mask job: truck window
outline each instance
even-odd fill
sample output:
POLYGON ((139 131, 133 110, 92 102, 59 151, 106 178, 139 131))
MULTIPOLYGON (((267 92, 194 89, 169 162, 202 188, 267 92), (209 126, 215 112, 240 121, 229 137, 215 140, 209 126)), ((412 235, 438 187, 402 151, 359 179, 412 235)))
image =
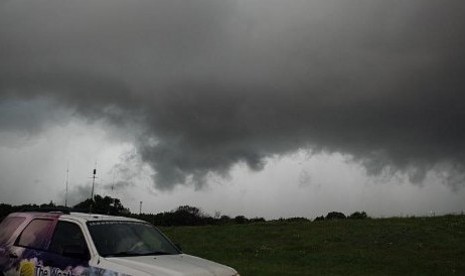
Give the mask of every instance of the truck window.
POLYGON ((88 222, 88 227, 93 240, 99 254, 104 257, 119 256, 132 256, 155 255, 180 254, 179 250, 162 234, 150 224, 146 223, 127 221, 96 221, 94 222, 88 222))
POLYGON ((14 232, 25 219, 26 218, 20 217, 6 217, 0 224, 0 244, 4 244, 5 243, 10 239, 14 232))
POLYGON ((30 222, 23 231, 17 240, 16 245, 35 249, 39 249, 43 250, 46 246, 46 240, 49 234, 50 229, 53 222, 52 220, 42 219, 35 219, 30 222))
POLYGON ((88 248, 85 239, 81 230, 79 226, 71 222, 67 222, 59 221, 49 247, 50 252, 62 255, 64 250, 67 248, 76 248, 81 249, 82 252, 88 252, 88 248))

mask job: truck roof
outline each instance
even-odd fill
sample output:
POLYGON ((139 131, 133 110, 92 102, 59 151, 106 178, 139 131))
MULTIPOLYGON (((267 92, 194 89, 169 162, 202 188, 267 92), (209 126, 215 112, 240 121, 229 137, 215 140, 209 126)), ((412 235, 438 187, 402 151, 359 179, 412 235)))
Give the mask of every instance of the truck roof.
POLYGON ((141 222, 145 222, 140 220, 128 217, 118 216, 109 215, 95 214, 76 212, 72 212, 69 214, 64 214, 60 216, 60 218, 64 218, 75 219, 80 220, 84 222, 93 221, 124 221, 141 222))
POLYGON ((27 211, 23 212, 15 212, 10 214, 9 216, 17 216, 26 217, 31 219, 38 218, 58 218, 63 220, 78 221, 84 223, 91 221, 123 221, 140 222, 144 222, 144 221, 128 217, 116 216, 110 215, 94 214, 78 212, 73 212, 65 213, 58 211, 49 211, 45 212, 41 211, 27 211))

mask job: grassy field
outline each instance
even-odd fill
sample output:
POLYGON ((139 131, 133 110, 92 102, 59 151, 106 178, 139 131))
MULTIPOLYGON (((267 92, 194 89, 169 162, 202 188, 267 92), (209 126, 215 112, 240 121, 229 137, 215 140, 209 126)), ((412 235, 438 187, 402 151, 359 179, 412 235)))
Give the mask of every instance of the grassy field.
POLYGON ((181 245, 185 253, 196 255, 228 265, 238 270, 243 275, 356 275, 465 275, 465 215, 422 218, 403 218, 301 222, 271 222, 250 224, 190 227, 161 228, 172 240, 181 245))

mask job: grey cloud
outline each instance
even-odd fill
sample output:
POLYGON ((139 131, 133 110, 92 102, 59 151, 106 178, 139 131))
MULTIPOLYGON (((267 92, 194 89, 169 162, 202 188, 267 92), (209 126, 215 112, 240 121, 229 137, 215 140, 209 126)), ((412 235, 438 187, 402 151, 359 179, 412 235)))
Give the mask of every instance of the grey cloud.
POLYGON ((465 73, 464 3, 460 1, 355 1, 231 1, 227 2, 209 1, 81 1, 77 2, 45 1, 40 2, 22 1, 4 2, 0 14, 0 35, 2 42, 0 50, 0 102, 17 101, 46 97, 65 105, 91 120, 103 117, 114 127, 137 126, 137 154, 155 170, 154 181, 158 189, 170 189, 175 184, 192 183, 200 187, 212 173, 227 176, 232 165, 242 161, 255 171, 264 167, 264 157, 285 154, 308 148, 318 151, 347 153, 367 168, 368 173, 377 174, 387 170, 407 173, 413 182, 421 182, 428 170, 445 171, 450 183, 460 182, 464 175, 465 151, 464 103, 465 73))
POLYGON ((136 180, 140 178, 141 175, 143 175, 143 163, 141 159, 136 150, 132 150, 122 154, 119 158, 119 162, 114 165, 110 172, 112 175, 113 180, 111 182, 104 185, 103 188, 107 190, 122 190, 133 187, 136 180))
POLYGON ((7 131, 5 132, 16 131, 25 132, 31 135, 43 130, 44 126, 43 125, 47 118, 53 121, 59 121, 60 115, 64 115, 59 109, 52 113, 45 111, 48 110, 49 112, 53 105, 52 105, 46 100, 40 100, 40 99, 33 102, 29 102, 10 100, 0 102, 0 131, 7 131))
MULTIPOLYGON (((65 197, 67 196, 67 205, 70 207, 75 205, 91 197, 90 195, 91 187, 90 185, 74 185, 72 189, 71 188, 66 196, 65 192, 61 192, 60 195, 64 202, 65 197)), ((64 204, 60 202, 59 202, 59 204, 64 204)))
POLYGON ((134 185, 134 183, 130 182, 121 181, 117 181, 117 182, 104 185, 103 188, 104 189, 110 191, 119 190, 123 190, 127 188, 135 186, 134 185))

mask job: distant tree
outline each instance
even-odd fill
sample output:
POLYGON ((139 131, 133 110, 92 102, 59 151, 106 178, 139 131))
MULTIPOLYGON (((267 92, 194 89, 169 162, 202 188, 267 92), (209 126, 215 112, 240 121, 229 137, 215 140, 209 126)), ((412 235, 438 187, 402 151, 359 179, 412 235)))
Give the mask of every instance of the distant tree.
POLYGON ((231 217, 230 217, 226 215, 222 215, 219 219, 219 223, 222 224, 230 223, 232 221, 231 217))
POLYGON ((302 217, 289 217, 291 218, 279 219, 287 222, 306 222, 310 221, 306 218, 302 217))
POLYGON ((44 210, 51 209, 56 209, 57 206, 52 201, 49 202, 51 203, 38 205, 36 204, 27 204, 17 205, 13 206, 8 204, 0 204, 0 222, 4 218, 9 214, 14 212, 31 211, 36 211, 40 209, 44 210))
POLYGON ((353 213, 347 218, 352 219, 366 219, 368 217, 366 213, 367 212, 361 211, 363 212, 358 212, 358 211, 353 213))
POLYGON ((203 221, 204 217, 202 213, 199 208, 186 205, 182 206, 179 206, 173 213, 175 225, 201 225, 205 223, 203 221))
POLYGON ((0 204, 0 222, 4 218, 9 214, 15 211, 15 209, 12 205, 8 204, 2 204, 4 203, 0 204))
POLYGON ((203 216, 202 213, 199 208, 190 206, 188 205, 183 205, 185 206, 180 206, 176 209, 175 214, 176 212, 183 213, 187 213, 193 216, 197 217, 201 217, 203 216))
POLYGON ((248 222, 248 220, 245 216, 241 215, 237 216, 234 219, 235 223, 240 224, 244 224, 248 222))
POLYGON ((339 212, 332 211, 334 212, 330 212, 326 215, 325 219, 328 220, 341 219, 345 219, 346 217, 343 213, 339 212))
POLYGON ((203 214, 199 208, 186 205, 180 206, 176 209, 170 212, 160 213, 154 216, 153 220, 156 225, 169 226, 194 225, 213 224, 214 219, 209 216, 203 214))
POLYGON ((325 219, 324 216, 319 216, 315 218, 314 221, 323 221, 325 219))
POLYGON ((49 201, 51 202, 47 204, 45 203, 40 205, 40 208, 51 208, 56 207, 55 203, 53 201, 49 201))
POLYGON ((249 219, 249 222, 254 223, 261 222, 265 222, 266 220, 262 217, 257 217, 249 219))
POLYGON ((73 208, 84 211, 90 211, 90 207, 92 206, 92 213, 104 214, 117 215, 127 215, 130 213, 128 209, 123 206, 120 200, 116 198, 112 198, 108 196, 103 197, 99 195, 94 195, 94 202, 89 198, 75 205, 73 208))

